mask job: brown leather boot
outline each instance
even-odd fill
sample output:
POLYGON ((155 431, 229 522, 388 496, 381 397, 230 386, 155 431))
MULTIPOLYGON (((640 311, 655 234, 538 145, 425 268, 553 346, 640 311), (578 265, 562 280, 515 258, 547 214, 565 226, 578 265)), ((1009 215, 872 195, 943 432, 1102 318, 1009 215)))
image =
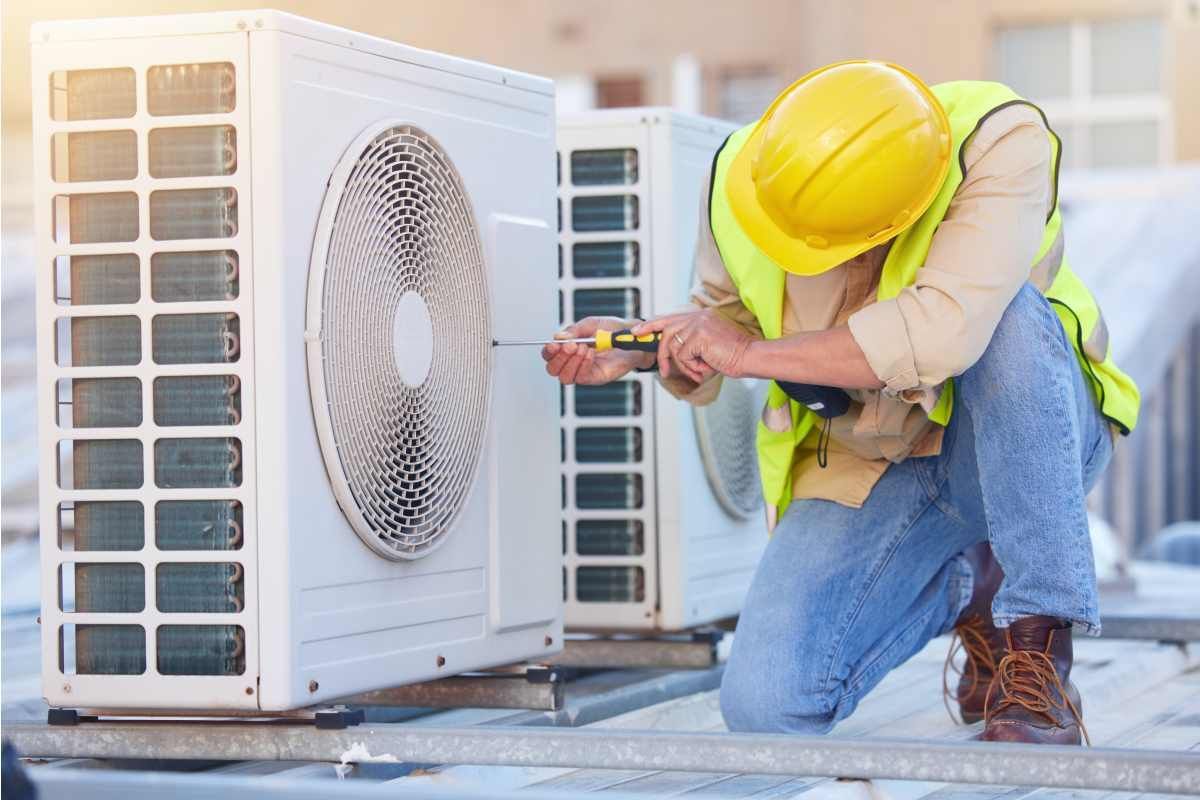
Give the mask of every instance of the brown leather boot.
POLYGON ((1079 693, 1069 679, 1073 656, 1070 624, 1049 616, 1030 616, 1015 620, 1006 631, 1008 652, 1000 662, 987 698, 984 730, 979 739, 993 741, 1077 745, 1088 738, 1082 719, 1079 693))
POLYGON ((959 706, 959 716, 966 725, 983 719, 987 692, 999 662, 1007 652, 1004 634, 991 623, 991 603, 1003 579, 1003 572, 993 556, 990 546, 986 541, 970 548, 963 553, 970 563, 975 578, 971 599, 957 621, 943 673, 943 693, 948 713, 954 717, 949 700, 953 695, 959 706), (949 674, 951 670, 959 672, 959 681, 953 693, 949 685, 949 674), (965 653, 965 662, 960 670, 953 661, 960 650, 965 653))

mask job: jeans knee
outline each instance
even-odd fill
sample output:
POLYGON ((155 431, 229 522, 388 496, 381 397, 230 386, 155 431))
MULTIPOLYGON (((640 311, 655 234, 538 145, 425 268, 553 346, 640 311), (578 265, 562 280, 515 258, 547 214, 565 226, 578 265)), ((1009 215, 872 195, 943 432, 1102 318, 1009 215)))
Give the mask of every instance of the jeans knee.
POLYGON ((824 734, 832 728, 835 721, 832 713, 822 713, 819 709, 831 705, 825 693, 806 693, 796 687, 788 687, 785 681, 775 680, 761 674, 748 674, 744 671, 726 668, 719 694, 721 712, 728 730, 735 732, 824 734))
POLYGON ((988 397, 1020 394, 1024 387, 1033 390, 1044 384, 1047 371, 1074 367, 1074 357, 1059 320, 1046 298, 1032 284, 1026 283, 1018 292, 1003 314, 984 352, 977 362, 957 379, 958 388, 968 405, 988 397))

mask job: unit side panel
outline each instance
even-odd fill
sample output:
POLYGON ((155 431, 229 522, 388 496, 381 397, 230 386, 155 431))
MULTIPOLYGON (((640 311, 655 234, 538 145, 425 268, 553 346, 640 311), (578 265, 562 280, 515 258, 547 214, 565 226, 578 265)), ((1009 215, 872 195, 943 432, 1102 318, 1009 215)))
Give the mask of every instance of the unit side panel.
MULTIPOLYGON (((289 461, 294 440, 312 435, 312 421, 298 420, 291 411, 294 402, 309 395, 304 376, 293 369, 294 350, 303 348, 283 335, 283 319, 294 311, 307 280, 307 262, 284 254, 288 236, 311 241, 310 225, 296 225, 284 186, 289 139, 281 118, 282 81, 278 35, 257 33, 250 36, 251 86, 255 157, 253 179, 256 227, 253 240, 258 286, 254 315, 264 361, 256 366, 260 450, 259 461, 258 501, 263 521, 260 538, 261 617, 268 622, 260 630, 261 666, 260 700, 265 709, 284 708, 296 702, 291 686, 297 638, 295 566, 301 548, 313 546, 309 542, 297 541, 288 504, 289 485, 302 465, 289 461)), ((323 486, 309 485, 307 491, 329 491, 323 486)), ((330 519, 313 521, 329 525, 330 519)))
MULTIPOLYGON (((539 256, 494 246, 489 222, 496 214, 535 222, 550 237, 553 98, 287 34, 266 31, 252 35, 254 58, 262 47, 264 69, 275 69, 280 98, 262 143, 283 153, 259 174, 282 213, 264 212, 254 245, 264 262, 258 291, 262 340, 272 342, 271 381, 265 383, 259 401, 274 414, 262 469, 275 477, 262 496, 281 512, 277 534, 287 540, 286 601, 292 632, 271 687, 264 686, 264 705, 286 707, 522 659, 546 651, 545 638, 555 627, 555 613, 545 629, 529 625, 505 634, 495 633, 490 615, 492 492, 528 497, 531 505, 553 503, 556 474, 548 458, 542 479, 536 462, 522 469, 502 469, 512 454, 485 452, 480 477, 445 544, 421 559, 396 563, 373 553, 352 531, 330 491, 314 429, 305 356, 306 329, 307 271, 327 182, 350 143, 371 125, 413 125, 432 137, 450 157, 473 204, 485 254, 504 252, 514 263, 491 264, 494 279, 536 281, 536 262, 552 256, 548 240, 539 256)), ((548 295, 553 281, 552 262, 545 266, 548 295)), ((537 354, 526 353, 531 380, 537 354)), ((557 583, 557 574, 529 578, 557 583)))
MULTIPOLYGON (((658 596, 657 534, 654 414, 654 378, 649 375, 634 375, 605 387, 562 387, 563 590, 567 627, 581 630, 654 628, 658 596)), ((590 127, 559 125, 560 308, 564 325, 591 314, 646 318, 653 307, 652 260, 652 199, 647 126, 633 114, 627 124, 590 127)))
MULTIPOLYGON (((660 387, 656 406, 659 468, 660 627, 671 631, 737 615, 766 539, 760 517, 739 520, 726 511, 716 500, 705 471, 692 406, 674 399, 660 387)), ((701 207, 708 190, 706 179, 716 150, 734 128, 726 124, 707 120, 702 124, 674 124, 669 116, 654 127, 655 219, 670 221, 655 228, 655 296, 660 312, 684 306, 694 279, 693 259, 700 235, 701 207)), ((742 444, 753 448, 752 440, 742 444)))
POLYGON ((39 413, 43 687, 51 706, 107 708, 256 708, 258 701, 258 596, 255 432, 253 295, 247 36, 234 34, 34 45, 32 49, 39 413))
MULTIPOLYGON (((492 507, 489 528, 491 535, 491 624, 498 633, 534 627, 547 631, 553 642, 561 642, 563 606, 560 583, 560 498, 559 485, 558 386, 546 373, 538 349, 529 347, 493 347, 493 415, 490 474, 492 507), (530 491, 513 491, 512 480, 527 482, 530 491)), ((495 339, 539 339, 556 329, 555 247, 552 194, 553 178, 551 162, 546 158, 527 179, 531 185, 544 185, 545 191, 527 193, 542 207, 528 206, 525 211, 537 211, 537 216, 492 215, 486 223, 492 268, 491 307, 495 339)))

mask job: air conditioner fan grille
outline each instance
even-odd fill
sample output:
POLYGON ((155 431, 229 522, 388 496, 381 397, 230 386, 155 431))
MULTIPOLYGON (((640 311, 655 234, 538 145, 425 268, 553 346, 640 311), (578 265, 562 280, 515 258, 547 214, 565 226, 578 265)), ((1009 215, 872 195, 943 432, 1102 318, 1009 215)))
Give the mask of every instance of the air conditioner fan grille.
POLYGON ((346 175, 329 231, 320 304, 320 365, 334 453, 323 440, 325 459, 343 508, 359 535, 377 552, 392 558, 416 558, 439 544, 468 499, 483 448, 489 406, 491 357, 488 291, 479 234, 461 177, 444 151, 427 133, 410 126, 394 125, 372 137, 346 175))

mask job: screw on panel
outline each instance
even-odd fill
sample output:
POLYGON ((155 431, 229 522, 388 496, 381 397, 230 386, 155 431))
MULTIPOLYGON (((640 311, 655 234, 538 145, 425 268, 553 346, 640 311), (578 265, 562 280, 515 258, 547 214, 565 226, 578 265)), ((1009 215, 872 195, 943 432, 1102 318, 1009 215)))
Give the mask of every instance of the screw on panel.
POLYGON ((71 693, 72 689, 71 684, 67 683, 62 686, 62 691, 67 694, 71 693))
POLYGON ((307 688, 310 693, 314 693, 318 691, 319 687, 319 683, 315 680, 310 680, 307 688))
POLYGON ((246 30, 248 24, 243 20, 239 20, 236 27, 240 30, 246 30))
POLYGON ((438 655, 436 661, 437 667, 442 667, 446 665, 446 660, 444 656, 438 655))
POLYGON ((245 694, 248 695, 253 695, 254 691, 253 687, 246 686, 245 690, 245 694))

